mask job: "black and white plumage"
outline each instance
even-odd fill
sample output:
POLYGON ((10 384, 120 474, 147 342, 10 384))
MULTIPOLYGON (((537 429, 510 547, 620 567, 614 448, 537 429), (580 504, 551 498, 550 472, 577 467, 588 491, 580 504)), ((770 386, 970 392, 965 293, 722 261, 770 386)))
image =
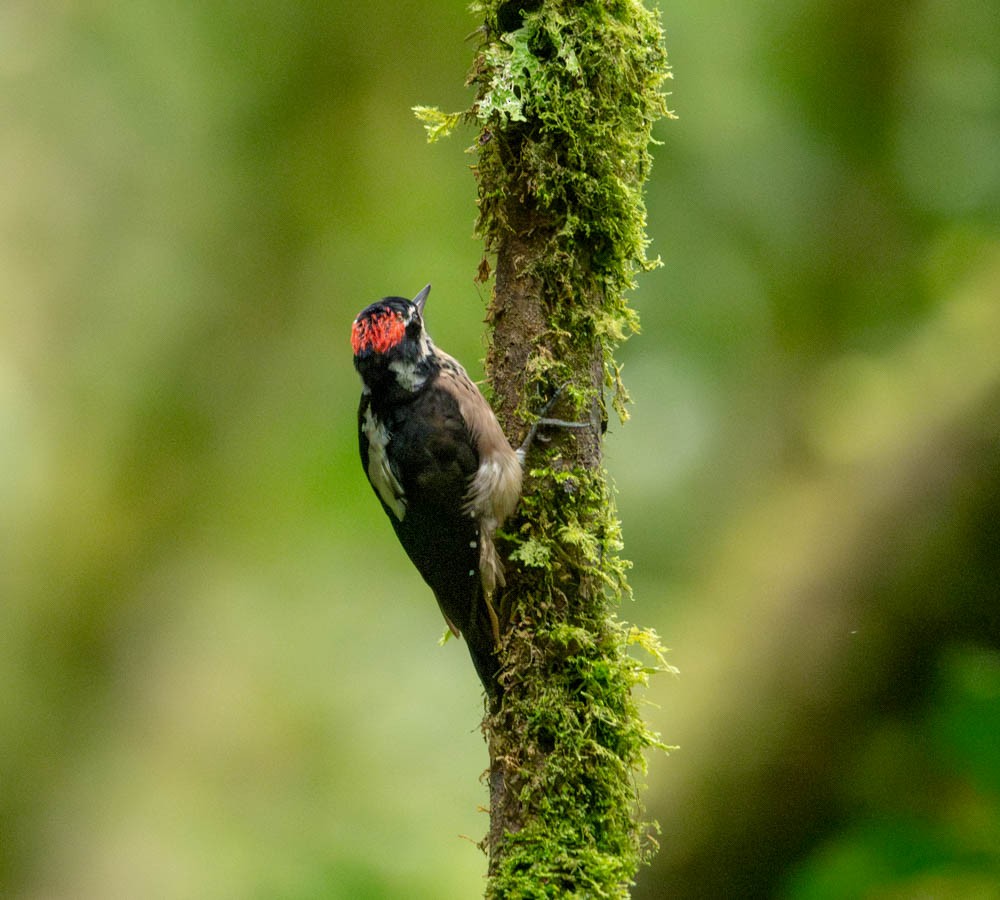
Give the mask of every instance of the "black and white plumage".
POLYGON ((491 698, 498 697, 496 650, 500 630, 491 599, 496 588, 503 583, 503 572, 494 543, 494 532, 513 511, 521 493, 522 470, 520 453, 511 447, 487 401, 456 360, 434 346, 424 327, 423 312, 430 284, 413 301, 389 296, 367 307, 356 317, 351 331, 355 365, 363 384, 359 413, 359 447, 363 468, 409 557, 432 590, 451 631, 464 637, 479 677, 491 698))

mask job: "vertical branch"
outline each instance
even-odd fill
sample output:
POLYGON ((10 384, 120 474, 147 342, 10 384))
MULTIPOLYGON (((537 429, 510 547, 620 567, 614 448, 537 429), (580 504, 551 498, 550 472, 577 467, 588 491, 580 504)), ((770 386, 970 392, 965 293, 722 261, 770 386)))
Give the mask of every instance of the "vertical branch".
POLYGON ((558 416, 590 423, 588 428, 549 432, 551 440, 531 454, 521 509, 507 527, 508 585, 500 601, 505 624, 502 646, 504 700, 484 721, 490 756, 489 897, 624 896, 652 843, 642 819, 636 779, 644 767, 643 750, 661 743, 643 724, 631 691, 651 672, 628 654, 629 644, 640 643, 662 664, 655 635, 629 627, 615 617, 615 606, 629 593, 617 521, 601 459, 606 387, 622 417, 626 398, 613 356, 614 345, 638 326, 623 297, 636 271, 653 266, 645 257, 645 213, 641 193, 650 165, 648 150, 652 122, 666 111, 660 85, 669 76, 658 20, 637 0, 487 0, 477 7, 484 14, 484 39, 471 76, 478 93, 470 115, 478 125, 479 231, 496 258, 496 283, 489 314, 493 334, 486 367, 501 422, 513 437, 556 389, 563 386, 558 416))

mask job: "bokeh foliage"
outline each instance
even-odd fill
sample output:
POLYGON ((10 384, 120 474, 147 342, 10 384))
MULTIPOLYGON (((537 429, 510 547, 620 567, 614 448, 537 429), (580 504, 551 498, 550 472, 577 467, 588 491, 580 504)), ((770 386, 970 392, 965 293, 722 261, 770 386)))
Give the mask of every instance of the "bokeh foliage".
MULTIPOLYGON (((373 502, 355 459, 356 384, 346 344, 350 318, 374 297, 435 285, 428 320, 436 341, 477 370, 484 308, 476 290, 475 187, 460 138, 430 146, 408 110, 421 102, 464 109, 474 19, 453 3, 383 4, 50 4, 13 0, 0 10, 0 722, 0 894, 24 897, 468 897, 481 891, 484 860, 473 845, 486 830, 478 692, 461 647, 435 648, 440 619, 373 502)), ((794 897, 964 895, 996 881, 1000 804, 997 734, 1000 356, 1000 20, 994 2, 918 0, 883 7, 795 0, 754 7, 686 0, 664 9, 678 121, 660 129, 647 202, 653 253, 665 261, 633 295, 644 330, 622 352, 634 419, 608 439, 639 619, 663 634, 683 675, 653 687, 655 725, 683 749, 650 769, 650 811, 671 838, 639 885, 643 896, 704 896, 704 857, 735 886, 794 897)))

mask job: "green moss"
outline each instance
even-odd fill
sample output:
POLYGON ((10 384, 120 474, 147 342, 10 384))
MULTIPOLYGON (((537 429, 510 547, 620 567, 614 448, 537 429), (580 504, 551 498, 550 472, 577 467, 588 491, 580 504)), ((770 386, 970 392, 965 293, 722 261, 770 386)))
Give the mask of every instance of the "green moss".
POLYGON ((472 8, 484 15, 486 39, 471 75, 478 97, 469 114, 479 127, 477 172, 480 186, 478 229, 489 249, 495 249, 508 225, 508 200, 515 191, 523 203, 544 215, 551 225, 545 237, 546 246, 530 263, 531 273, 542 281, 552 316, 552 338, 561 331, 584 341, 597 340, 603 348, 607 384, 614 390, 615 405, 622 416, 626 398, 613 355, 615 345, 638 328, 638 319, 623 297, 638 272, 659 264, 646 256, 645 209, 641 193, 651 165, 649 150, 652 123, 667 112, 662 86, 669 74, 658 17, 635 0, 588 2, 476 3, 472 8), (579 301, 597 291, 600 299, 590 304, 579 301))
POLYGON ((477 88, 476 101, 467 113, 443 113, 435 107, 415 107, 432 141, 451 131, 463 118, 480 128, 476 145, 479 198, 478 232, 492 251, 509 225, 506 207, 512 194, 547 217, 551 224, 544 249, 530 261, 531 273, 542 281, 552 314, 551 346, 558 348, 560 335, 599 342, 604 349, 606 379, 619 414, 625 417, 626 396, 613 355, 614 346, 638 328, 638 317, 623 298, 637 272, 657 266, 660 260, 647 258, 646 213, 641 192, 652 164, 649 149, 653 121, 669 115, 661 85, 670 77, 658 17, 636 0, 474 2, 471 9, 484 17, 484 40, 468 80, 477 88), (601 301, 583 305, 578 300, 597 289, 601 301))
POLYGON ((667 669, 656 633, 622 623, 614 614, 621 599, 630 595, 626 579, 628 563, 618 555, 621 545, 619 526, 603 473, 579 468, 563 469, 557 456, 550 467, 531 471, 533 489, 525 498, 516 533, 507 536, 517 546, 511 557, 527 565, 545 564, 527 592, 514 590, 521 608, 508 611, 514 627, 505 640, 506 680, 518 688, 507 692, 503 706, 487 720, 494 752, 515 761, 524 826, 505 840, 501 862, 490 879, 487 897, 625 897, 639 865, 653 852, 655 826, 642 820, 639 779, 645 771, 645 751, 666 748, 642 721, 634 689, 646 685, 650 673, 667 669), (628 652, 635 645, 645 653, 645 663, 628 652))
MULTIPOLYGON (((488 251, 502 252, 512 236, 518 241, 517 277, 531 281, 544 317, 539 335, 532 334, 518 413, 526 415, 556 386, 564 385, 563 401, 580 416, 604 395, 592 379, 592 361, 599 359, 615 408, 624 420, 627 397, 613 353, 620 342, 639 329, 637 317, 624 298, 637 273, 659 264, 648 258, 642 190, 650 168, 651 125, 668 113, 662 88, 669 74, 658 17, 636 0, 482 0, 471 7, 483 17, 482 41, 469 78, 477 93, 471 109, 460 116, 422 107, 417 111, 433 140, 463 120, 477 127, 478 230, 488 251)), ((516 785, 520 812, 516 829, 492 844, 488 898, 625 897, 639 865, 655 848, 655 826, 643 822, 640 789, 647 750, 667 748, 644 724, 634 693, 654 671, 668 670, 657 635, 618 620, 619 605, 630 596, 619 525, 607 479, 601 465, 565 459, 552 449, 543 465, 530 471, 517 515, 500 537, 510 560, 503 612, 510 625, 503 642, 505 701, 484 721, 493 760, 502 759, 508 785, 516 785)))

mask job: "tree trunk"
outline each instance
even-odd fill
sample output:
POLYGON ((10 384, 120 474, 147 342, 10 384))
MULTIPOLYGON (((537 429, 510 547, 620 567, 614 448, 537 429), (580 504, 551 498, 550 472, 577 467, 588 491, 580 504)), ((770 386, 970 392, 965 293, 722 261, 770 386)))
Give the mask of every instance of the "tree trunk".
POLYGON ((632 692, 654 670, 629 656, 629 645, 639 643, 662 665, 656 636, 618 621, 614 608, 628 592, 618 524, 601 462, 606 387, 622 416, 626 399, 612 354, 615 344, 637 325, 623 297, 636 270, 648 268, 641 191, 648 171, 651 122, 666 112, 660 87, 668 73, 658 20, 638 2, 490 1, 479 6, 485 16, 484 39, 470 78, 478 91, 470 116, 478 125, 479 231, 496 259, 496 281, 489 316, 493 334, 486 367, 498 414, 511 438, 524 431, 533 414, 560 388, 558 406, 548 414, 588 424, 580 429, 549 428, 529 456, 523 500, 501 541, 507 559, 507 587, 497 600, 504 625, 501 649, 503 700, 483 721, 490 755, 489 897, 624 897, 653 843, 642 820, 637 781, 647 747, 662 746, 641 720, 632 692))

